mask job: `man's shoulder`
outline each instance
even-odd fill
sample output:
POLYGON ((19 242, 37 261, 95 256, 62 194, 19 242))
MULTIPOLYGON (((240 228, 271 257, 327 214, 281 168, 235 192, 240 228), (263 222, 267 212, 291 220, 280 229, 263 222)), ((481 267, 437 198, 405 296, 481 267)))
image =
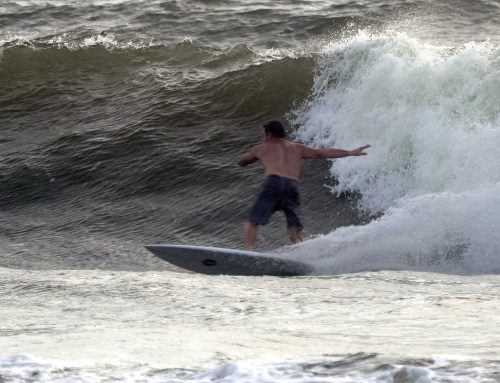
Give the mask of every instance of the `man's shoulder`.
POLYGON ((285 145, 287 147, 291 149, 298 150, 302 150, 302 148, 306 147, 305 145, 292 141, 284 140, 278 143, 274 142, 275 143, 264 142, 254 146, 251 150, 255 152, 260 152, 268 150, 273 150, 275 149, 277 144, 281 146, 281 145, 285 145))
POLYGON ((281 144, 283 144, 287 146, 291 146, 295 147, 297 144, 296 142, 288 140, 283 139, 282 141, 281 139, 281 144))
POLYGON ((297 150, 302 150, 303 148, 307 148, 307 146, 303 144, 292 141, 286 141, 287 145, 288 145, 293 148, 297 150))
POLYGON ((262 143, 258 144, 249 149, 249 151, 248 152, 253 154, 257 156, 264 151, 265 151, 266 145, 265 147, 265 143, 262 143))
POLYGON ((251 150, 253 151, 257 151, 262 149, 266 147, 266 144, 264 143, 260 143, 258 144, 254 146, 253 146, 251 150))

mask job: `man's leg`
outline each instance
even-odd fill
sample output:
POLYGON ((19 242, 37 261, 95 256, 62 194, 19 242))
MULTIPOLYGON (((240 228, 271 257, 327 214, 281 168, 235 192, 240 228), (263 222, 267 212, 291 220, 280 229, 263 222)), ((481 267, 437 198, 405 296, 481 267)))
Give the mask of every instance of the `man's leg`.
POLYGON ((293 244, 298 243, 303 241, 302 232, 303 226, 297 214, 293 209, 289 208, 284 210, 287 220, 287 224, 289 237, 293 244))
POLYGON ((289 236, 291 241, 295 244, 303 241, 303 239, 300 228, 299 228, 295 226, 290 226, 288 229, 289 236))
POLYGON ((286 186, 284 195, 284 199, 282 202, 282 206, 286 217, 289 237, 293 244, 304 241, 303 240, 301 232, 303 227, 298 214, 298 210, 300 205, 300 199, 299 192, 297 186, 295 182, 288 182, 284 185, 286 186))
POLYGON ((257 198, 248 215, 244 225, 244 232, 245 248, 249 250, 254 248, 257 237, 257 225, 266 225, 274 212, 274 208, 276 204, 277 195, 276 193, 275 186, 276 180, 268 176, 257 198))
POLYGON ((257 234, 257 225, 247 220, 244 224, 244 231, 245 247, 248 251, 249 250, 253 249, 255 245, 257 234))

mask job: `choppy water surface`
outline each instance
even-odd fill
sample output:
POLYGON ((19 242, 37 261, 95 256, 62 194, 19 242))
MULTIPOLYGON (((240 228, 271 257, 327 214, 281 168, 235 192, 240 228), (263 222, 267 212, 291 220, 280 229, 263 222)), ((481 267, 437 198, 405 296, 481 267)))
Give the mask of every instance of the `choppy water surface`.
POLYGON ((261 1, 90 1, 80 4, 64 0, 1 2, 0 11, 0 382, 177 382, 181 381, 394 382, 499 382, 498 315, 500 197, 500 67, 498 18, 500 7, 497 1, 261 1), (241 153, 261 139, 262 122, 276 117, 287 123, 292 138, 310 145, 348 148, 371 143, 368 157, 306 163, 301 184, 303 217, 308 241, 288 248, 281 215, 260 233, 258 249, 277 251, 313 264, 314 275, 297 278, 249 278, 211 277, 182 273, 148 253, 142 245, 169 242, 242 248, 242 222, 262 179, 258 166, 239 170, 235 163, 241 153))
POLYGON ((497 276, 462 277, 408 272, 381 272, 329 277, 272 278, 268 277, 210 277, 174 272, 28 271, 2 269, 2 336, 0 346, 14 354, 1 359, 2 375, 8 379, 28 380, 34 372, 42 381, 55 381, 62 378, 86 381, 105 381, 112 377, 129 381, 325 381, 341 382, 370 381, 457 381, 461 382, 490 381, 498 377, 498 296, 500 280, 497 276), (14 301, 23 305, 10 305, 14 301))

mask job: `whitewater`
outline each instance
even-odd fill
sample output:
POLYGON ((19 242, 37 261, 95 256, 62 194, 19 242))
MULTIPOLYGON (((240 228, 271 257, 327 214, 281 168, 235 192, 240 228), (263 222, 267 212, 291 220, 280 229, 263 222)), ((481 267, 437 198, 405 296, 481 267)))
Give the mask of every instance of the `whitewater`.
POLYGON ((498 231, 500 220, 500 163, 497 158, 500 139, 500 49, 487 42, 481 44, 469 43, 454 49, 425 44, 404 34, 389 32, 383 35, 372 35, 362 32, 350 39, 330 44, 322 50, 312 96, 303 109, 295 112, 296 135, 301 141, 317 146, 352 147, 369 142, 371 146, 369 159, 341 160, 332 161, 330 171, 336 182, 331 187, 333 194, 356 189, 360 194, 359 208, 380 217, 363 226, 342 228, 305 243, 294 250, 327 259, 319 266, 319 270, 350 272, 384 269, 419 270, 469 274, 480 273, 497 273, 500 269, 498 231))

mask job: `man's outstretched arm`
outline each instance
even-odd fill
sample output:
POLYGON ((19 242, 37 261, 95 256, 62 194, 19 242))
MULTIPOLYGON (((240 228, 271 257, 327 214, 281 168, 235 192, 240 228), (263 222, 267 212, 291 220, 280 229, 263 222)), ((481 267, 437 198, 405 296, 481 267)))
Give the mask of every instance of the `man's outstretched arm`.
POLYGON ((302 158, 307 159, 319 159, 336 158, 340 158, 350 156, 360 156, 368 154, 364 150, 370 147, 370 145, 366 145, 356 148, 352 150, 346 150, 331 148, 316 149, 312 148, 302 145, 302 158))
POLYGON ((255 148, 253 148, 242 156, 239 160, 238 163, 239 166, 243 167, 248 165, 257 161, 258 159, 255 154, 255 148))

